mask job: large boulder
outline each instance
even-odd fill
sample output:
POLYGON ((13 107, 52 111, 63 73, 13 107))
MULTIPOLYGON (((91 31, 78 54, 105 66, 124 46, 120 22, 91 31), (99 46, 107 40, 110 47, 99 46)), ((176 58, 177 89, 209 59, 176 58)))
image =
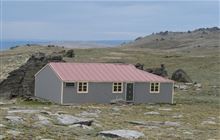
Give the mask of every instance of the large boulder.
POLYGON ((4 80, 0 83, 0 96, 2 97, 11 98, 19 96, 30 96, 34 95, 34 75, 43 67, 48 63, 51 62, 63 62, 62 56, 59 54, 54 53, 50 55, 46 55, 43 53, 38 53, 34 54, 28 59, 26 63, 17 69, 9 73, 9 76, 4 80))
POLYGON ((184 70, 180 69, 179 69, 175 71, 172 75, 171 79, 178 82, 190 83, 194 82, 192 80, 184 70))

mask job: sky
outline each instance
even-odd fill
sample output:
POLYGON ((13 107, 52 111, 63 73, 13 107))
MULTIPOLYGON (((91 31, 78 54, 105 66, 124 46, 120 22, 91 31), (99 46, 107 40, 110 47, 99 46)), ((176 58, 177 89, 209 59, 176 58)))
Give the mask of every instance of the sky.
POLYGON ((14 39, 21 40, 27 39, 32 40, 105 40, 131 40, 141 36, 145 36, 154 32, 167 31, 183 31, 192 30, 197 28, 219 26, 220 17, 219 16, 219 1, 138 1, 109 1, 105 2, 101 1, 73 1, 69 0, 64 1, 58 0, 36 1, 27 0, 23 1, 15 0, 2 0, 1 5, 1 21, 2 25, 1 32, 3 40, 10 40, 14 39))

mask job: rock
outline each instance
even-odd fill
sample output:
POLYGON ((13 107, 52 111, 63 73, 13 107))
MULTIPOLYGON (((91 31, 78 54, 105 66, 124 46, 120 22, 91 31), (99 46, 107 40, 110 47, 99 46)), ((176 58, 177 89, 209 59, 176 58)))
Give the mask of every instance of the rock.
POLYGON ((188 131, 184 131, 183 133, 189 135, 193 135, 193 133, 188 131))
POLYGON ((23 113, 28 114, 39 113, 41 111, 39 110, 9 110, 8 112, 9 114, 18 113, 23 113))
POLYGON ((57 121, 58 121, 57 123, 61 125, 66 125, 79 124, 84 125, 91 126, 91 125, 93 121, 92 119, 88 119, 76 117, 71 115, 67 115, 65 114, 63 115, 57 115, 57 121))
POLYGON ((121 110, 117 107, 113 107, 112 110, 116 112, 120 111, 121 110))
POLYGON ((4 135, 0 135, 0 140, 2 140, 6 138, 4 135))
POLYGON ((150 73, 151 73, 164 77, 168 77, 168 73, 166 69, 165 70, 165 65, 163 64, 162 63, 160 68, 148 68, 144 70, 146 71, 150 73))
POLYGON ((34 124, 36 125, 40 125, 38 124, 43 125, 48 125, 52 123, 48 120, 52 120, 50 118, 43 116, 39 114, 36 115, 37 120, 40 120, 34 124))
POLYGON ((63 111, 58 111, 54 114, 62 115, 63 114, 69 114, 67 112, 63 111))
POLYGON ((198 83, 194 85, 194 87, 201 88, 202 86, 202 84, 200 83, 198 83))
POLYGON ((151 111, 153 112, 145 112, 144 115, 160 115, 160 113, 158 112, 151 111))
POLYGON ((179 69, 175 71, 172 75, 171 79, 178 82, 190 83, 194 83, 193 82, 186 72, 184 70, 180 69, 179 69))
POLYGON ((182 90, 187 90, 188 88, 188 86, 184 85, 179 85, 179 89, 182 90))
POLYGON ((200 124, 205 125, 215 125, 217 123, 211 120, 207 120, 205 121, 204 121, 200 124))
POLYGON ((119 138, 132 139, 137 139, 141 137, 144 137, 144 134, 140 132, 132 130, 126 130, 123 129, 119 130, 115 130, 103 131, 99 132, 99 135, 102 135, 106 137, 116 138, 121 137, 119 138))
POLYGON ((150 126, 159 126, 165 124, 163 122, 159 121, 128 121, 128 123, 136 125, 150 126))
POLYGON ((92 130, 93 128, 89 126, 85 125, 77 124, 73 124, 75 125, 69 125, 69 128, 77 127, 85 129, 92 130))
POLYGON ((13 136, 17 136, 21 134, 21 132, 13 130, 8 130, 7 133, 13 135, 13 136))
POLYGON ((144 70, 144 64, 138 63, 136 64, 135 65, 135 66, 137 69, 144 70))
POLYGON ((178 115, 177 115, 171 116, 176 119, 181 118, 184 116, 180 114, 178 115))
POLYGON ((176 127, 180 126, 180 123, 178 122, 165 121, 164 124, 166 126, 176 127))
POLYGON ((0 124, 0 128, 7 127, 3 124, 0 124))
POLYGON ((93 112, 89 112, 83 111, 82 113, 78 114, 77 115, 77 116, 86 117, 99 117, 98 113, 93 112))
POLYGON ((54 56, 50 55, 47 56, 43 53, 36 53, 31 56, 24 65, 21 66, 17 69, 9 73, 9 76, 0 83, 0 97, 3 96, 10 99, 19 96, 24 97, 33 96, 34 94, 34 75, 43 67, 48 63, 51 62, 63 62, 62 57, 60 57, 53 55, 54 56))
POLYGON ((23 123, 23 118, 18 116, 6 116, 5 119, 13 123, 23 123))
POLYGON ((151 126, 171 126, 175 127, 180 126, 180 123, 178 122, 173 122, 167 121, 163 122, 159 121, 128 121, 128 123, 136 125, 151 126))
POLYGON ((0 106, 5 105, 7 104, 3 102, 0 102, 0 106))
POLYGON ((76 55, 75 54, 73 49, 69 49, 71 50, 68 50, 64 56, 71 58, 72 58, 76 55))
POLYGON ((52 115, 54 114, 49 111, 41 110, 40 113, 43 114, 48 115, 52 115))
POLYGON ((172 109, 170 108, 160 108, 157 110, 164 111, 172 111, 172 109))

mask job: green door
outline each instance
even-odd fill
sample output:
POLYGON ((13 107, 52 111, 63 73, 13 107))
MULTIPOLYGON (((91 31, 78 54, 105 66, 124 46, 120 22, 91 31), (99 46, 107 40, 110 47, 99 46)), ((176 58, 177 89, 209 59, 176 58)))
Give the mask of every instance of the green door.
POLYGON ((126 101, 133 101, 133 83, 127 83, 126 97, 126 101))

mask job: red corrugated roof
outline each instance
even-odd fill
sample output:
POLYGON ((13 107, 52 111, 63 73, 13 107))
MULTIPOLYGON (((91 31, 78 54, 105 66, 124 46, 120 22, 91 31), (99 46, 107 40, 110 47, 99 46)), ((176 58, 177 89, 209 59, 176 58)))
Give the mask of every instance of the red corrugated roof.
POLYGON ((137 69, 134 65, 126 64, 120 64, 100 63, 56 63, 52 62, 54 63, 49 63, 49 65, 57 74, 63 81, 79 81, 100 82, 172 82, 172 80, 167 79, 147 72, 137 69))

